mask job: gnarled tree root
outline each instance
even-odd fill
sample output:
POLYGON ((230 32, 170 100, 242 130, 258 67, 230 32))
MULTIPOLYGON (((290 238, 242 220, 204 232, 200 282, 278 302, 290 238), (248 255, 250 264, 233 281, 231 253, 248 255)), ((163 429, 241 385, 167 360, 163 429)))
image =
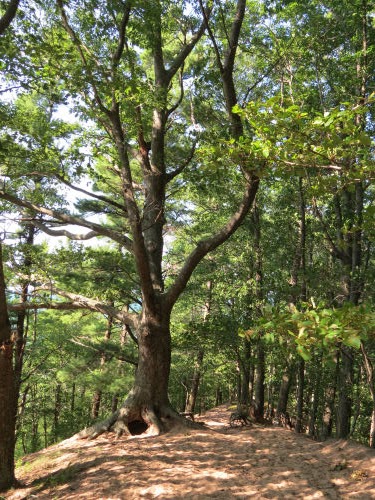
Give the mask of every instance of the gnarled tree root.
POLYGON ((168 431, 175 427, 180 426, 183 428, 201 428, 202 424, 194 422, 180 415, 169 406, 164 406, 160 408, 156 408, 150 405, 140 405, 125 402, 121 408, 104 421, 97 423, 90 427, 84 429, 75 436, 81 439, 93 439, 106 432, 113 432, 119 437, 122 435, 137 435, 144 437, 156 436, 168 431))

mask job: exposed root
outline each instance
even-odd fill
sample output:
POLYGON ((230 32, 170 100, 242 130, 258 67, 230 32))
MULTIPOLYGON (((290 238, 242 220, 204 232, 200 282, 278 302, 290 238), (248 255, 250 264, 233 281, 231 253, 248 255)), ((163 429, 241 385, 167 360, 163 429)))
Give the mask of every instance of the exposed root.
POLYGON ((110 431, 112 426, 117 420, 119 412, 113 413, 109 418, 90 427, 84 429, 75 435, 80 439, 94 439, 105 432, 110 431))
POLYGON ((143 405, 139 406, 125 402, 122 408, 121 408, 107 419, 83 430, 75 435, 80 439, 93 439, 106 432, 113 432, 119 437, 123 435, 128 436, 138 436, 146 437, 157 436, 170 430, 177 427, 195 429, 201 428, 203 424, 195 422, 180 415, 169 406, 164 406, 161 408, 155 408, 149 405, 143 405))

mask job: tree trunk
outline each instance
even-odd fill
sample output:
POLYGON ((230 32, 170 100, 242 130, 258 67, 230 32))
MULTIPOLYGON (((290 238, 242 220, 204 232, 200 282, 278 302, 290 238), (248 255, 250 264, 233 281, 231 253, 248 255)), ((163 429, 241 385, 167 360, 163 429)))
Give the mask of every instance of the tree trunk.
POLYGON ((361 348, 363 363, 365 370, 372 400, 372 413, 371 418, 370 431, 369 444, 371 448, 375 448, 375 380, 374 367, 372 362, 366 350, 365 346, 363 342, 361 342, 361 348))
POLYGON ((281 383, 280 387, 278 403, 277 408, 277 415, 284 414, 287 412, 287 407, 290 390, 292 383, 294 375, 294 363, 292 362, 290 366, 286 367, 286 368, 283 374, 281 383))
POLYGON ((125 434, 136 434, 157 435, 166 430, 174 423, 186 421, 171 407, 168 396, 168 388, 171 354, 171 343, 169 325, 169 315, 161 320, 156 316, 143 314, 143 320, 137 329, 137 335, 139 351, 138 365, 133 386, 121 408, 105 421, 97 424, 92 427, 81 432, 79 436, 93 438, 105 431, 112 430, 118 435, 125 434))
POLYGON ((264 416, 265 387, 264 383, 265 377, 265 352, 263 343, 261 337, 258 341, 257 350, 257 357, 256 364, 254 370, 254 390, 255 412, 255 417, 257 422, 263 422, 264 416))
POLYGON ((201 376, 201 372, 203 363, 204 353, 203 349, 200 349, 198 352, 194 368, 190 389, 187 394, 186 402, 185 407, 185 412, 190 413, 194 413, 198 392, 201 376))
POLYGON ((250 379, 251 357, 251 345, 249 339, 244 339, 244 352, 243 357, 241 360, 242 375, 241 386, 241 396, 239 401, 241 405, 249 406, 250 400, 250 379))
POLYGON ((346 439, 350 433, 350 421, 352 409, 352 397, 353 375, 353 359, 352 350, 346 346, 342 346, 341 351, 341 362, 338 381, 339 394, 338 399, 336 430, 337 438, 346 439))
MULTIPOLYGON (((194 413, 198 392, 201 377, 204 355, 204 351, 201 347, 198 352, 195 364, 190 390, 188 392, 185 407, 185 412, 194 413)), ((206 284, 207 294, 204 305, 203 311, 203 315, 202 319, 204 324, 206 323, 210 314, 211 308, 212 296, 213 284, 212 280, 208 280, 206 284)))
POLYGON ((337 390, 337 386, 339 369, 339 360, 337 357, 336 362, 336 366, 332 384, 328 385, 325 389, 325 399, 323 415, 322 430, 322 438, 325 439, 331 437, 332 433, 333 425, 334 409, 337 390))
MULTIPOLYGON (((257 317, 262 317, 262 305, 264 301, 263 284, 263 263, 261 241, 261 225, 260 210, 255 202, 252 219, 254 230, 255 272, 255 283, 256 285, 255 292, 257 304, 256 307, 256 313, 257 317)), ((260 334, 256 348, 256 361, 254 369, 254 389, 255 411, 255 418, 257 422, 263 422, 264 416, 265 386, 265 349, 261 334, 260 334)))
POLYGON ((13 366, 13 343, 11 337, 11 329, 7 309, 7 304, 5 291, 6 287, 3 269, 2 250, 2 246, 0 242, 0 381, 1 379, 0 388, 0 491, 4 491, 15 484, 14 458, 15 442, 16 406, 14 373, 13 366))
POLYGON ((94 420, 98 418, 101 403, 102 391, 100 390, 96 390, 93 395, 91 409, 91 418, 94 420))
POLYGON ((60 417, 62 406, 62 391, 61 384, 57 383, 55 391, 55 401, 53 419, 53 429, 54 439, 57 440, 59 432, 59 425, 60 417))
POLYGON ((298 372, 297 370, 298 380, 297 397, 296 414, 297 412, 296 418, 295 433, 301 433, 303 429, 303 402, 305 371, 305 362, 302 358, 298 360, 298 372))
MULTIPOLYGON (((102 390, 96 389, 93 395, 91 411, 91 417, 94 419, 98 418, 99 413, 101 404, 102 396, 102 390)), ((104 335, 104 341, 107 342, 111 338, 112 332, 113 322, 113 318, 109 317, 107 321, 107 328, 104 335)), ((100 366, 102 369, 106 362, 106 358, 105 353, 102 353, 100 359, 100 366)), ((112 307, 115 304, 111 303, 112 307)))

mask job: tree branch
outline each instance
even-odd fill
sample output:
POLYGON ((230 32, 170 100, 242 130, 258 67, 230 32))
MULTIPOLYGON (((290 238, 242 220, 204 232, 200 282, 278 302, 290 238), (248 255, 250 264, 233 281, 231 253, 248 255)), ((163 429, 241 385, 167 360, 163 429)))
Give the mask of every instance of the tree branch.
POLYGON ((312 200, 313 212, 320 222, 325 236, 331 250, 334 255, 338 258, 343 261, 345 260, 345 255, 343 251, 341 251, 335 243, 329 232, 328 227, 323 218, 323 216, 317 204, 315 196, 312 200))
POLYGON ((196 150, 197 140, 195 140, 193 144, 190 152, 189 155, 183 163, 178 167, 174 170, 166 174, 166 183, 170 182, 172 180, 184 170, 192 160, 194 156, 196 150))
POLYGON ((189 43, 183 46, 179 54, 174 59, 166 73, 167 77, 167 81, 170 82, 173 77, 182 65, 197 43, 203 35, 206 29, 208 23, 207 22, 209 18, 212 10, 208 7, 204 8, 200 0, 201 8, 204 17, 203 21, 197 32, 193 35, 189 43))
POLYGON ((125 38, 126 29, 129 19, 131 7, 130 6, 130 2, 126 2, 124 6, 124 11, 123 15, 119 29, 119 38, 117 46, 115 51, 112 56, 112 74, 114 75, 119 63, 124 50, 125 44, 126 39, 125 38))
POLYGON ((232 73, 234 66, 235 59, 241 28, 245 13, 246 4, 246 0, 238 0, 237 5, 235 17, 232 23, 228 47, 225 57, 224 63, 224 67, 228 72, 232 73))
POLYGON ((182 62, 179 79, 180 87, 180 95, 175 104, 171 106, 172 107, 167 110, 167 115, 169 116, 178 108, 182 101, 184 96, 184 90, 183 77, 184 65, 182 62))
POLYGON ((115 201, 110 199, 105 196, 96 194, 85 190, 84 189, 79 187, 72 184, 61 176, 59 175, 54 176, 61 182, 63 183, 72 189, 78 192, 80 192, 86 195, 96 199, 100 201, 102 201, 122 211, 122 212, 126 212, 126 207, 123 205, 115 201))
POLYGON ((118 233, 117 232, 81 218, 70 215, 51 209, 39 206, 25 200, 20 199, 12 195, 0 190, 0 199, 3 199, 17 206, 29 209, 35 212, 47 215, 64 223, 88 228, 100 235, 105 236, 117 242, 126 248, 129 252, 133 252, 132 241, 127 237, 118 233))
POLYGON ((40 221, 35 219, 31 219, 30 222, 37 228, 41 230, 45 233, 53 237, 64 236, 71 240, 82 241, 91 239, 95 237, 99 236, 99 233, 95 231, 91 231, 85 234, 75 234, 63 229, 59 230, 53 230, 51 229, 40 221))
POLYGON ((4 14, 0 19, 0 36, 4 34, 5 31, 9 26, 15 17, 16 15, 19 4, 19 0, 11 0, 4 14))
MULTIPOLYGON (((90 68, 82 47, 84 47, 87 53, 92 57, 92 55, 88 48, 84 46, 78 36, 73 29, 69 23, 64 7, 63 0, 57 0, 57 4, 60 10, 61 14, 62 23, 65 30, 68 34, 73 43, 77 48, 79 55, 83 65, 87 72, 90 79, 90 83, 94 93, 95 100, 100 109, 104 114, 108 116, 109 112, 108 108, 104 106, 102 99, 101 99, 90 68)), ((97 66, 100 66, 98 62, 96 61, 97 66)))
POLYGON ((184 289, 190 277, 197 266, 205 256, 227 240, 237 229, 244 219, 251 207, 258 189, 259 181, 257 177, 248 175, 246 190, 242 201, 237 211, 230 219, 217 233, 206 239, 200 241, 195 248, 187 258, 177 278, 165 295, 165 305, 171 309, 184 289))
POLYGON ((111 317, 123 323, 128 324, 132 327, 136 327, 138 322, 138 318, 137 314, 129 313, 114 307, 109 304, 77 294, 68 292, 57 288, 50 284, 45 285, 39 285, 35 288, 35 292, 42 291, 47 291, 53 294, 69 299, 69 302, 27 302, 23 303, 9 304, 8 310, 16 312, 18 311, 43 309, 64 310, 71 310, 84 309, 100 313, 111 317))
POLYGON ((220 51, 216 42, 216 40, 212 30, 211 29, 209 25, 209 18, 204 8, 202 0, 199 0, 199 4, 203 15, 205 26, 207 30, 209 36, 212 42, 214 49, 215 54, 217 61, 217 63, 219 67, 220 73, 223 73, 224 69, 223 64, 221 58, 220 51))
POLYGON ((105 354, 103 355, 107 358, 105 359, 110 359, 114 358, 120 361, 122 361, 126 362, 135 366, 138 366, 138 362, 136 360, 129 358, 125 355, 116 353, 109 349, 102 348, 100 349, 92 345, 88 344, 86 344, 78 340, 74 339, 70 339, 70 342, 85 348, 90 349, 95 352, 101 354, 105 354))

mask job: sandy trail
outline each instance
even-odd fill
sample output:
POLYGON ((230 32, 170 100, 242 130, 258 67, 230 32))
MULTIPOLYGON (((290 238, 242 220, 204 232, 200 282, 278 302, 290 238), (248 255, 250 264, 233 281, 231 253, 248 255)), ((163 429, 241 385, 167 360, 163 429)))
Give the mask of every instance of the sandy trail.
POLYGON ((9 492, 5 497, 9 500, 32 499, 106 499, 110 500, 151 499, 245 499, 249 498, 262 499, 375 499, 375 451, 350 442, 330 440, 323 443, 318 443, 283 428, 256 426, 232 429, 228 428, 229 410, 223 405, 200 417, 209 428, 172 433, 148 439, 116 439, 111 435, 103 435, 93 441, 70 439, 46 449, 28 456, 23 461, 24 465, 17 470, 17 476, 24 484, 23 488, 9 492))

